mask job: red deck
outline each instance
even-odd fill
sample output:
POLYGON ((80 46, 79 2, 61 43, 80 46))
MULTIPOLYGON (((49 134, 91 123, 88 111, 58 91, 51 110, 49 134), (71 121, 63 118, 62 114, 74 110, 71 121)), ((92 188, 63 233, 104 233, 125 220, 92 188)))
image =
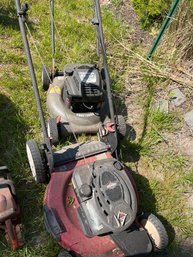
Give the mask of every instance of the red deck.
MULTIPOLYGON (((99 155, 97 156, 91 157, 78 161, 67 164, 58 168, 52 173, 50 182, 47 188, 45 195, 44 203, 50 208, 54 209, 60 218, 62 223, 67 231, 61 234, 60 242, 59 242, 61 246, 76 253, 76 256, 103 257, 107 256, 112 257, 116 256, 119 257, 125 256, 124 255, 117 246, 112 240, 109 236, 97 236, 90 238, 86 237, 83 233, 80 226, 76 211, 79 205, 74 192, 71 182, 72 173, 74 168, 80 166, 84 165, 87 163, 92 163, 98 159, 99 155)), ((100 158, 109 158, 112 156, 108 153, 102 155, 100 158)))

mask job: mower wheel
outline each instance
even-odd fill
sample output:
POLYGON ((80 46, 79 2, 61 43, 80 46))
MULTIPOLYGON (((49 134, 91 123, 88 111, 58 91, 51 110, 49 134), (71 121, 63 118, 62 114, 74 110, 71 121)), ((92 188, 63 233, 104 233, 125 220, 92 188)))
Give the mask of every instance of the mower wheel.
POLYGON ((53 145, 56 145, 58 142, 59 138, 58 125, 55 118, 51 118, 48 120, 47 129, 48 133, 48 137, 49 137, 53 145))
POLYGON ((161 222, 154 214, 150 213, 144 213, 140 218, 140 223, 147 232, 152 242, 154 249, 155 252, 159 252, 163 250, 167 247, 168 243, 168 236, 165 228, 161 222))
POLYGON ((117 129, 122 138, 124 138, 126 135, 126 131, 127 129, 125 120, 123 116, 122 115, 118 115, 117 118, 117 129))
POLYGON ((59 253, 58 257, 72 257, 72 255, 68 252, 64 250, 63 250, 59 253))
POLYGON ((47 91, 49 87, 50 83, 50 78, 51 80, 50 75, 48 68, 44 65, 42 67, 42 84, 44 91, 47 91))
POLYGON ((37 143, 36 140, 33 139, 26 142, 26 150, 29 164, 34 178, 37 183, 44 183, 47 181, 46 170, 46 164, 42 157, 37 143))

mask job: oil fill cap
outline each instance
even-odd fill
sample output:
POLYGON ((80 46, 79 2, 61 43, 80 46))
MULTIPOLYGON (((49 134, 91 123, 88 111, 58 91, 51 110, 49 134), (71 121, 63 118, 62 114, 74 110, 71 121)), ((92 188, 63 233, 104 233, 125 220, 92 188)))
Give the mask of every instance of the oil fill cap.
POLYGON ((92 195, 92 191, 91 186, 87 184, 83 184, 80 188, 80 194, 85 197, 90 197, 92 195))
POLYGON ((66 75, 68 76, 72 76, 73 74, 73 69, 70 67, 66 67, 65 72, 66 75))
POLYGON ((117 170, 121 170, 122 169, 122 165, 119 163, 121 162, 115 161, 113 165, 114 165, 114 166, 117 170))

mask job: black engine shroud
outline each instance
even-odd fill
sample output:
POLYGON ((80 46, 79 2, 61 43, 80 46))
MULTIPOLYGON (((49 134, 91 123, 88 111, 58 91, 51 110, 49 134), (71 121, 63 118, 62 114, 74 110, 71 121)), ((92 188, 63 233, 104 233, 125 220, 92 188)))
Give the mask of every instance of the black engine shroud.
POLYGON ((128 228, 135 220, 137 213, 137 196, 133 185, 126 171, 120 162, 113 158, 101 160, 95 162, 91 165, 87 165, 76 168, 73 174, 72 181, 80 206, 77 210, 79 220, 86 236, 91 237, 108 233, 118 233, 128 228))
POLYGON ((104 100, 103 85, 103 83, 101 75, 99 71, 96 67, 96 65, 86 64, 68 64, 64 66, 65 84, 65 89, 63 93, 63 97, 65 100, 68 99, 70 104, 73 105, 73 103, 97 104, 104 100))

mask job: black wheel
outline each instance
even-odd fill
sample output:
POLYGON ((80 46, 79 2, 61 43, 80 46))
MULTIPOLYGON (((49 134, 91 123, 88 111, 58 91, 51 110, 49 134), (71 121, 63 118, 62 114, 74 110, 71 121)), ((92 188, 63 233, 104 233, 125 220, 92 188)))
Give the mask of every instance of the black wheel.
POLYGON ((118 132, 121 136, 122 137, 124 138, 126 135, 126 131, 127 129, 125 120, 123 116, 122 115, 118 115, 117 118, 117 128, 118 132))
POLYGON ((59 138, 58 125, 56 121, 56 119, 52 118, 48 120, 47 129, 48 133, 48 137, 49 137, 52 143, 53 145, 54 143, 54 145, 58 143, 59 138))
POLYGON ((72 255, 68 252, 64 250, 63 250, 59 253, 58 257, 72 257, 72 255))
POLYGON ((144 213, 140 218, 140 223, 142 226, 147 232, 152 242, 154 249, 155 252, 158 252, 163 250, 167 247, 168 243, 168 236, 165 228, 161 222, 154 214, 150 213, 144 213))
POLYGON ((36 141, 32 139, 26 142, 26 150, 29 164, 34 178, 37 183, 44 183, 47 181, 46 170, 46 164, 41 155, 38 145, 36 141))
POLYGON ((49 87, 51 81, 51 77, 50 75, 49 70, 44 64, 42 67, 42 85, 44 90, 47 91, 49 87))

